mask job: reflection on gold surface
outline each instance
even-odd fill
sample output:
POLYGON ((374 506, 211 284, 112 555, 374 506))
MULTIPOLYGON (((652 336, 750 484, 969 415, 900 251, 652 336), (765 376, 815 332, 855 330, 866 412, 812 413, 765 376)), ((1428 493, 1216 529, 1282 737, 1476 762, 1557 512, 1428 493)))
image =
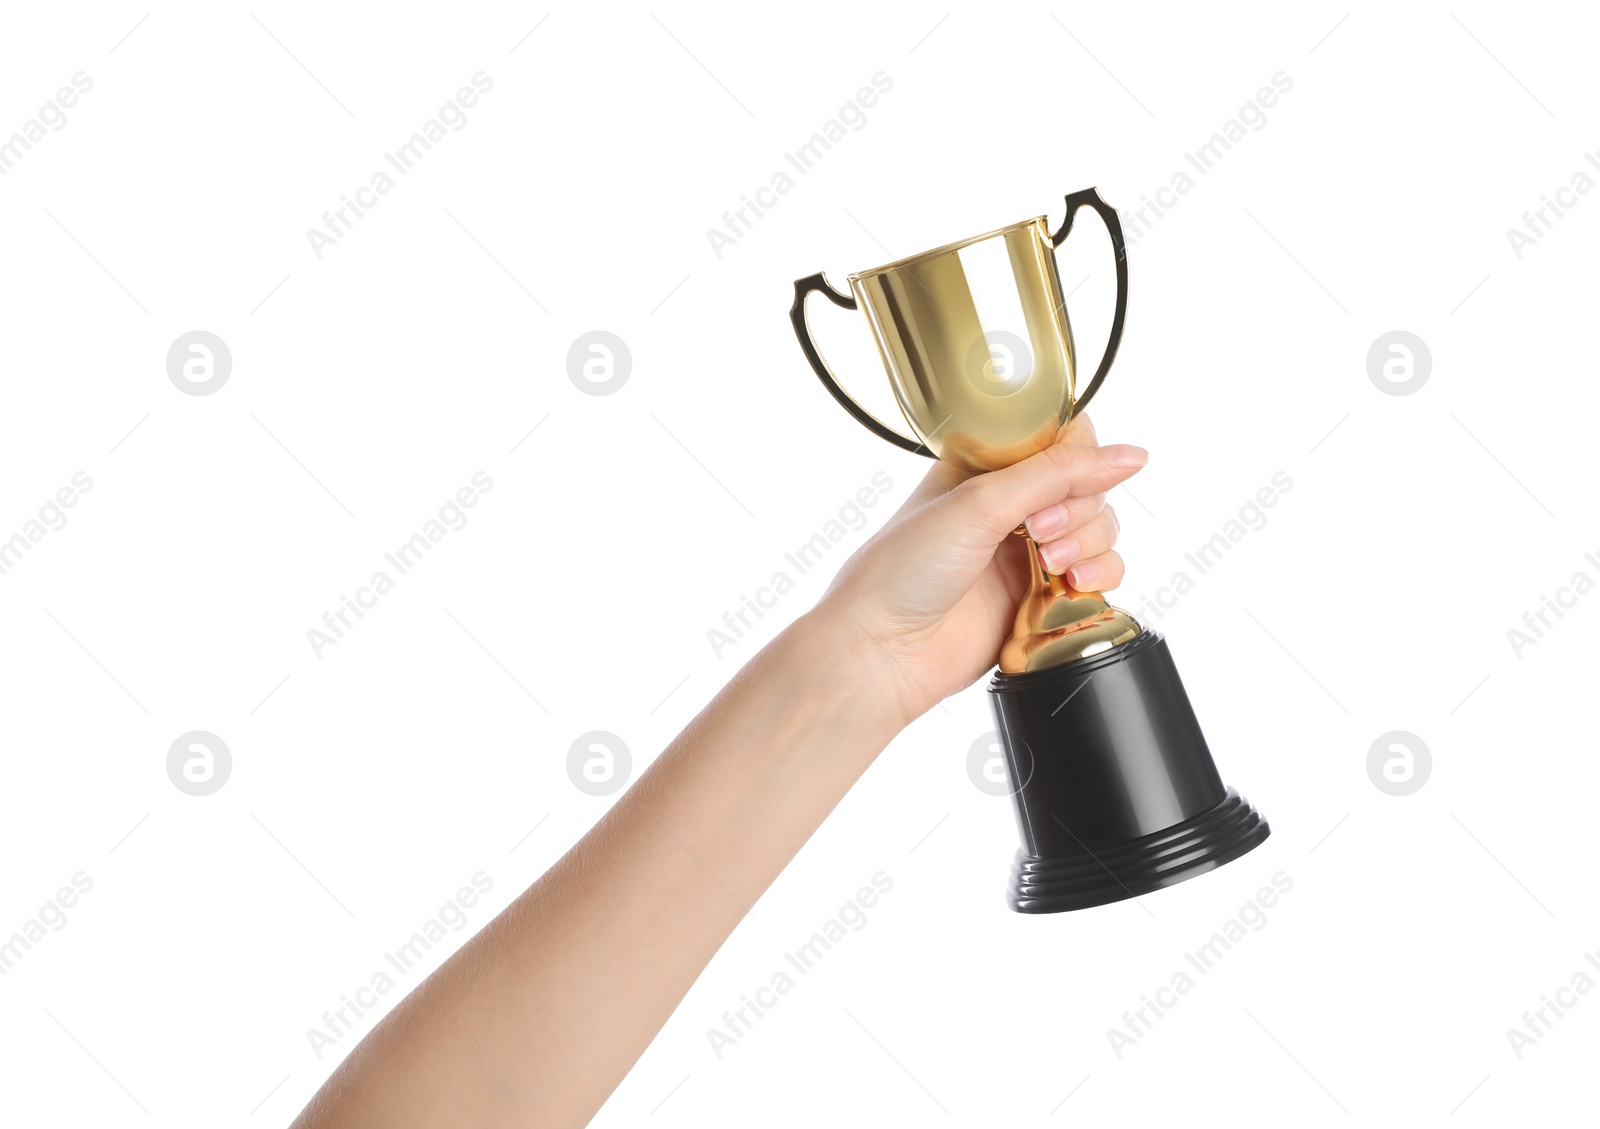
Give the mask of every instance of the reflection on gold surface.
POLYGON ((1027 458, 1051 446, 1060 430, 1059 426, 1053 420, 1043 423, 1033 432, 1004 445, 964 431, 954 431, 947 425, 934 440, 919 432, 919 437, 932 448, 936 449, 941 459, 969 470, 992 469, 1008 466, 1027 458), (940 445, 936 448, 932 445, 936 442, 940 445))
POLYGON ((1030 575, 1029 590, 1019 604, 1012 634, 1002 649, 999 666, 1006 673, 1042 670, 1079 658, 1089 657, 1135 638, 1143 629, 1131 615, 1108 604, 1099 592, 1079 592, 1069 586, 1063 578, 1045 571, 1037 544, 1021 529, 1017 531, 1027 542, 1030 575))
MULTIPOLYGON (((856 302, 869 321, 897 401, 915 436, 940 458, 973 473, 1004 468, 1048 448, 1075 410, 1075 355, 1050 234, 1043 216, 848 277, 856 302)), ((1027 538, 1031 584, 1000 657, 1000 670, 1009 673, 1041 670, 1108 650, 1137 636, 1142 629, 1130 615, 1107 604, 1098 592, 1078 592, 1044 569, 1036 543, 1027 538)))
POLYGON ((916 436, 941 458, 974 472, 1001 468, 1048 447, 1073 409, 1074 367, 1072 341, 1045 217, 1038 217, 981 237, 848 277, 855 297, 870 323, 897 400, 916 436))

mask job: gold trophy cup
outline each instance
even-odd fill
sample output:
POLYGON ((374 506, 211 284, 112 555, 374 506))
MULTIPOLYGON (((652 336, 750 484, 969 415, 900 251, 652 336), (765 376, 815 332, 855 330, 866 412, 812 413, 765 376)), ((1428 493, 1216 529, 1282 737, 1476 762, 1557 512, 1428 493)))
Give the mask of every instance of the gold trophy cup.
MULTIPOLYGON (((1126 315, 1127 265, 1122 229, 1116 213, 1092 188, 1066 196, 1066 219, 1053 235, 1043 215, 849 276, 851 296, 836 291, 820 273, 797 280, 791 318, 799 343, 818 378, 845 410, 876 435, 908 451, 978 472, 1000 469, 1046 449, 1098 391, 1117 354, 1126 315), (1115 252, 1117 295, 1109 339, 1094 375, 1078 393, 1073 339, 1053 250, 1068 237, 1078 210, 1087 205, 1103 218, 1115 252), (815 346, 806 319, 805 299, 815 290, 837 306, 865 313, 902 414, 916 438, 904 436, 872 416, 841 387, 815 346)), ((1266 839, 1269 826, 1236 792, 1223 786, 1162 636, 1093 592, 1080 592, 1045 570, 1036 543, 1027 539, 1030 581, 990 689, 1024 841, 1012 874, 1011 906, 1021 912, 1056 912, 1120 900, 1183 880, 1237 857, 1266 839)))

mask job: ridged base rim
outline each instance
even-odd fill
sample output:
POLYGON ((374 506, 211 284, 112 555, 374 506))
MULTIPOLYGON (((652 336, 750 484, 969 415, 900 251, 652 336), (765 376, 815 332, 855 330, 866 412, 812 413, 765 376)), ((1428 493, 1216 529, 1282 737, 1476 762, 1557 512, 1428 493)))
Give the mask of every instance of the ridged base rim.
POLYGON ((1090 856, 1060 859, 1038 858, 1019 852, 1012 867, 1009 900, 1012 910, 1024 913, 1053 913, 1082 909, 1131 898, 1178 883, 1221 866, 1249 852, 1270 837, 1269 823, 1235 790, 1229 787, 1223 800, 1210 810, 1152 835, 1095 851, 1090 856))

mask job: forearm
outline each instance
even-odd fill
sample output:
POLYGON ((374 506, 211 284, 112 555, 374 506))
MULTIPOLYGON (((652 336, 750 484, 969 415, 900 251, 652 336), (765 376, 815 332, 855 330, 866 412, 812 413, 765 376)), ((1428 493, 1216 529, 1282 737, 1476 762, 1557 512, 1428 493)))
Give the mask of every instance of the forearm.
POLYGON ((752 660, 578 844, 364 1039, 296 1124, 304 1129, 341 1126, 585 1124, 625 1075, 732 930, 908 717, 891 660, 848 642, 853 637, 814 614, 798 622, 752 660))

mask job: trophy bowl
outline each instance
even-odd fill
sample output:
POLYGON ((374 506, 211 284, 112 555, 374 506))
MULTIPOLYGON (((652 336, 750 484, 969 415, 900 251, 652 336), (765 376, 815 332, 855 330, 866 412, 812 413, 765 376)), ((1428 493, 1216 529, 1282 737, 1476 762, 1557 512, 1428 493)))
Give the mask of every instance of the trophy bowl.
POLYGON ((1080 405, 1075 401, 1073 343, 1045 217, 1039 217, 847 277, 857 306, 865 313, 900 408, 920 442, 937 457, 974 473, 1008 466, 1048 447, 1080 405))

